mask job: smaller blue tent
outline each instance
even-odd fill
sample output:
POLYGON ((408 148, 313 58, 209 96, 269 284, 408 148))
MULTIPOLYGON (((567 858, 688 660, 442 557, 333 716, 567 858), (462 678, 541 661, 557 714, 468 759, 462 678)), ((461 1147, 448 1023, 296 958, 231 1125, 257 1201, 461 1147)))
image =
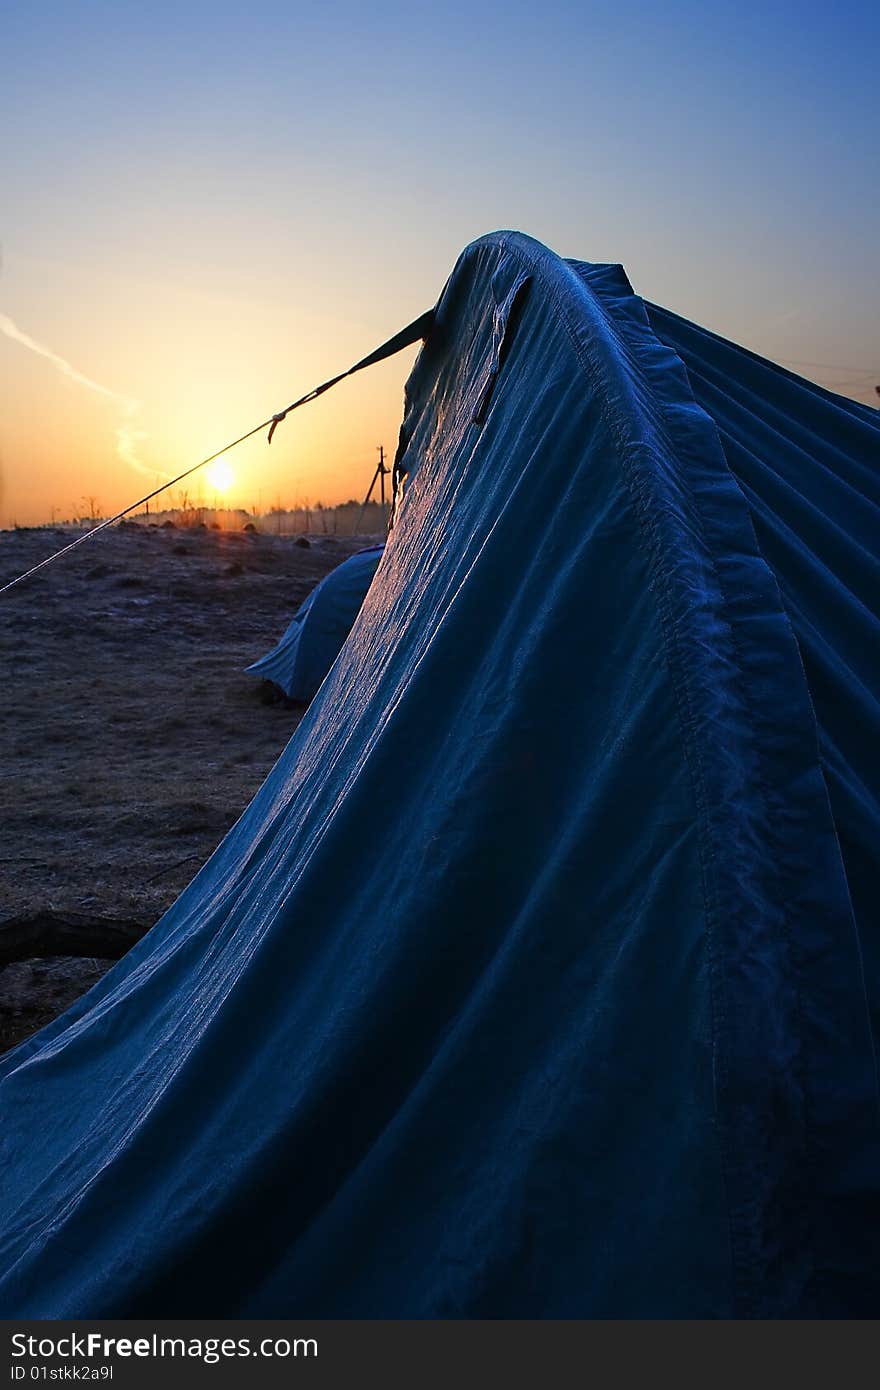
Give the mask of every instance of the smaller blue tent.
POLYGON ((292 700, 310 703, 334 662, 354 623, 377 569, 384 550, 382 544, 358 552, 338 566, 319 583, 299 608, 277 645, 259 660, 246 668, 247 672, 259 675, 275 684, 292 700))

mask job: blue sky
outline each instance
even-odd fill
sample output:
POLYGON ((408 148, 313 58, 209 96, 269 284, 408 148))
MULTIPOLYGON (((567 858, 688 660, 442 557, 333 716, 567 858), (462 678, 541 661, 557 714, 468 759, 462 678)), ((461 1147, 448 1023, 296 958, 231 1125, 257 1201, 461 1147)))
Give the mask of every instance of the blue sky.
MULTIPOLYGON (((234 431, 369 348, 434 300, 461 246, 484 231, 512 225, 582 259, 623 261, 638 292, 776 359, 832 364, 804 372, 867 401, 880 374, 876 125, 880 18, 867 4, 537 4, 229 5, 38 4, 7 11, 3 26, 0 310, 23 332, 120 397, 136 400, 145 470, 182 465, 234 431)), ((53 495, 67 512, 74 489, 102 493, 106 507, 127 499, 140 480, 119 471, 109 399, 90 396, 9 335, 0 337, 0 457, 6 478, 2 522, 53 495), (27 423, 38 408, 53 421, 36 443, 27 423)), ((351 387, 344 426, 325 413, 270 459, 254 451, 244 466, 249 489, 346 496, 369 463, 377 432, 392 444, 406 363, 382 368, 373 385, 351 387)))

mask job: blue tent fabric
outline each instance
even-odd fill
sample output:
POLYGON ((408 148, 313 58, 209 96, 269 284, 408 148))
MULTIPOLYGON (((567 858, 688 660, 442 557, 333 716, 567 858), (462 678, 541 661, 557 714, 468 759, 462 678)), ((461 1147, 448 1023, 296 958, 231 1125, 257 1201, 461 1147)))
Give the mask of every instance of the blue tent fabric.
POLYGON ((362 549, 345 560, 320 581, 299 608, 276 646, 260 659, 246 668, 247 672, 258 675, 278 686, 290 699, 305 703, 311 701, 331 667, 354 623, 382 556, 384 545, 362 549))
POLYGON ((763 555, 772 567, 801 651, 816 719, 823 768, 861 940, 876 1037, 880 1031, 880 757, 880 455, 877 411, 839 398, 653 305, 647 308, 654 332, 685 360, 694 397, 716 422, 727 462, 745 496, 763 555))
POLYGON ((568 263, 518 233, 496 233, 466 248, 453 271, 410 379, 396 465, 394 527, 376 578, 340 655, 267 782, 194 882, 143 941, 67 1013, 0 1062, 3 1166, 0 1305, 21 1316, 760 1317, 867 1315, 880 1311, 880 1109, 869 1007, 877 949, 869 886, 877 867, 876 696, 862 643, 877 623, 877 423, 872 416, 640 301, 618 267, 568 263))

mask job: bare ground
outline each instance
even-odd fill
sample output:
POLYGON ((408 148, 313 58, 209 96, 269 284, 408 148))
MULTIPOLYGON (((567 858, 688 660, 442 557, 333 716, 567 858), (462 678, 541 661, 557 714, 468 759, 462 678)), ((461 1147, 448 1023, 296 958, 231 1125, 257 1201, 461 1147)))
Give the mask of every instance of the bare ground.
MULTIPOLYGON (((155 921, 180 893, 248 803, 292 734, 302 712, 261 702, 259 683, 241 669, 274 644, 297 606, 323 574, 374 538, 312 537, 309 549, 290 538, 248 533, 126 527, 109 530, 0 599, 0 669, 4 681, 0 712, 0 921, 41 910, 155 921)), ((109 968, 111 961, 52 957, 17 962, 0 971, 0 1052, 18 1042, 62 1011, 109 968)), ((42 529, 0 533, 0 584, 71 539, 71 533, 42 529)))

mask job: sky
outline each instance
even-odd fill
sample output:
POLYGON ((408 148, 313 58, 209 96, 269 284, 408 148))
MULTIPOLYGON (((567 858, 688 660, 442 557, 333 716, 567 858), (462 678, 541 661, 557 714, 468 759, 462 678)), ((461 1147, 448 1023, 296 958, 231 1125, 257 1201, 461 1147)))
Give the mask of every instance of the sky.
MULTIPOLYGON (((352 363, 434 303, 461 248, 485 231, 518 227, 566 256, 623 263, 638 293, 869 405, 880 380, 880 181, 877 176, 879 12, 865 3, 571 3, 297 3, 35 3, 15 6, 3 4, 0 108, 0 527, 118 509, 352 363)), ((220 501, 258 509, 363 496, 382 444, 393 454, 412 350, 345 383, 280 426, 270 449, 260 436, 231 455, 232 484, 220 501)), ((213 503, 218 489, 208 480, 190 485, 191 498, 213 503)))

